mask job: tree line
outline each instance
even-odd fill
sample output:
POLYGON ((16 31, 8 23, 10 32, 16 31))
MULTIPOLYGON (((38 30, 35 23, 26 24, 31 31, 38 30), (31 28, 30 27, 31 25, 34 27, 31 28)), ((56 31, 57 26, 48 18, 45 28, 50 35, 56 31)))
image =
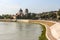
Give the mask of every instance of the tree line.
POLYGON ((11 15, 5 14, 7 15, 3 15, 1 16, 0 14, 0 19, 15 19, 12 17, 16 17, 16 19, 37 19, 50 20, 60 20, 60 10, 56 11, 44 12, 38 14, 36 13, 32 13, 28 11, 30 10, 26 9, 25 10, 24 14, 22 9, 21 8, 18 12, 18 13, 15 14, 17 15, 11 15))
POLYGON ((16 17, 16 19, 38 19, 38 17, 36 17, 36 13, 32 13, 28 11, 30 10, 26 9, 25 10, 24 14, 22 9, 20 9, 18 13, 15 14, 17 15, 8 15, 10 14, 3 15, 1 16, 0 14, 0 19, 15 19, 12 17, 16 17))

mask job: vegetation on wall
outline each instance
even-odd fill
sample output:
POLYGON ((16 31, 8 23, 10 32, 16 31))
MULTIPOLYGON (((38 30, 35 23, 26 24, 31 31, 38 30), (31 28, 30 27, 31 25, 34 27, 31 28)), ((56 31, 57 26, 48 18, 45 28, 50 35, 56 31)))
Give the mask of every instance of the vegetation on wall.
POLYGON ((48 40, 46 36, 46 29, 44 25, 41 25, 43 29, 41 36, 40 35, 39 40, 48 40))

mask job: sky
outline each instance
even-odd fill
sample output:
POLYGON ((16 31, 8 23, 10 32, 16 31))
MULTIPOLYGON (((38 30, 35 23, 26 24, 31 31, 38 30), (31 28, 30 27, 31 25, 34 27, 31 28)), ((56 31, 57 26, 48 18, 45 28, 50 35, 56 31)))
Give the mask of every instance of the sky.
POLYGON ((40 13, 41 12, 54 11, 60 9, 60 0, 0 0, 0 15, 3 14, 16 14, 19 10, 21 7, 23 10, 24 11, 27 7, 29 10, 29 12, 40 13))

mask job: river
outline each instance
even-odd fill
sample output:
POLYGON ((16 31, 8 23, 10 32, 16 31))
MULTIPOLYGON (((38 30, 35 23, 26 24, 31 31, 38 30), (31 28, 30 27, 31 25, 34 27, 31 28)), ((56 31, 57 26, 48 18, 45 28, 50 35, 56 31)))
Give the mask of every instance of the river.
POLYGON ((0 22, 0 40, 38 40, 38 38, 41 34, 43 29, 42 29, 41 25, 38 24, 26 23, 13 22, 0 22))

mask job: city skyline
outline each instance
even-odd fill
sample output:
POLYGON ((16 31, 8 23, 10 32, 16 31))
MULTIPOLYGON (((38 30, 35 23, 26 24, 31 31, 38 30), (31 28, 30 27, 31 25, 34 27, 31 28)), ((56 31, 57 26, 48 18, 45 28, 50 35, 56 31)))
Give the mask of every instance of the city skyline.
POLYGON ((49 11, 54 11, 60 9, 60 2, 59 4, 60 0, 0 0, 0 15, 3 14, 16 14, 16 11, 17 13, 20 9, 21 7, 24 12, 27 7, 29 10, 29 12, 33 12, 37 13, 49 11))

